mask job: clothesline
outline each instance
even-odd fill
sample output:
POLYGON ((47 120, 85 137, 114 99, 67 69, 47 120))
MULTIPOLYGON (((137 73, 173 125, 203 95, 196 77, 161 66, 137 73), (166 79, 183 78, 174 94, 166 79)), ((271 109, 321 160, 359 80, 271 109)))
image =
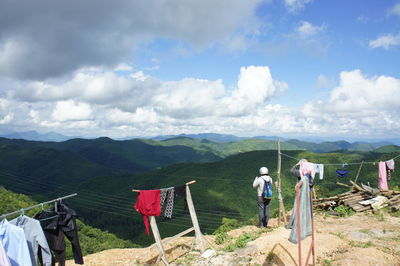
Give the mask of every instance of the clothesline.
POLYGON ((73 193, 75 194, 72 194, 62 197, 56 199, 41 203, 25 208, 21 208, 21 209, 16 211, 1 215, 0 218, 1 219, 6 217, 12 215, 24 212, 25 211, 35 208, 43 206, 43 205, 52 203, 63 200, 64 199, 72 197, 77 195, 77 193, 73 193))
MULTIPOLYGON (((190 181, 184 184, 187 185, 188 185, 196 183, 196 180, 191 180, 193 181, 190 181)), ((139 192, 143 190, 136 189, 132 189, 133 192, 139 192)))
MULTIPOLYGON (((322 163, 325 165, 337 166, 350 165, 370 164, 375 164, 380 162, 365 162, 365 161, 363 162, 345 163, 322 163)), ((299 161, 301 160, 297 158, 284 153, 280 152, 280 154, 292 159, 299 161)), ((391 159, 393 160, 398 159, 396 158, 400 157, 400 154, 391 159)), ((389 160, 391 160, 390 158, 389 160)))

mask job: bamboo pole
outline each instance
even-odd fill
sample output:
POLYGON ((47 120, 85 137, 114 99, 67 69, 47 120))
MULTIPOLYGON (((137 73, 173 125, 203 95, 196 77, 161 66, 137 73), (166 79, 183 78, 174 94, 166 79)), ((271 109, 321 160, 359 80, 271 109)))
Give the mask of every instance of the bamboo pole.
POLYGON ((281 191, 281 158, 280 139, 278 138, 277 144, 278 154, 277 179, 277 186, 278 194, 279 208, 278 227, 279 225, 280 227, 281 217, 283 217, 283 221, 285 225, 287 223, 285 209, 283 201, 283 199, 281 191))

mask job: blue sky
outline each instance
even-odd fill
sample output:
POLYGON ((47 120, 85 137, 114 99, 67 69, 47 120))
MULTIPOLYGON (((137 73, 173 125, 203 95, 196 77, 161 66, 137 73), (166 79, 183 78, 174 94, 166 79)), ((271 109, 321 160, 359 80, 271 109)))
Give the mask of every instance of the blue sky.
POLYGON ((0 133, 33 130, 41 132, 55 131, 68 135, 118 137, 211 132, 243 136, 276 135, 285 137, 314 136, 321 138, 360 139, 381 139, 398 137, 400 132, 400 1, 360 0, 355 1, 299 0, 221 0, 185 1, 181 0, 117 1, 72 1, 61 3, 48 0, 14 2, 9 0, 0 2, 0 133))

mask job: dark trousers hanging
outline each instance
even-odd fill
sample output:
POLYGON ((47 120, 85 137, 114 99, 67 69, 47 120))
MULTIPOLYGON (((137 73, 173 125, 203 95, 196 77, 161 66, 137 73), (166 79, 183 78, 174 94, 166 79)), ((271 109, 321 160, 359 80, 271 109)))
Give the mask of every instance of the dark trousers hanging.
POLYGON ((48 243, 51 250, 54 252, 55 262, 58 262, 60 266, 64 266, 66 259, 66 246, 64 236, 65 235, 68 239, 71 242, 74 260, 76 264, 83 264, 83 257, 81 249, 78 238, 78 230, 76 224, 75 212, 68 208, 63 204, 58 205, 59 213, 53 212, 43 211, 34 216, 40 221, 48 243))

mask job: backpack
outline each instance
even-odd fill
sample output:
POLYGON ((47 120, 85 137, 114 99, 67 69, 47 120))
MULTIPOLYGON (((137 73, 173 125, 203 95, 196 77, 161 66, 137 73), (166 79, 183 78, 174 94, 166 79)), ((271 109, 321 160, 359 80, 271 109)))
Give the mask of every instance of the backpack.
POLYGON ((272 197, 273 191, 273 187, 271 182, 270 181, 266 181, 263 177, 264 183, 263 193, 262 194, 265 199, 271 199, 272 197))

